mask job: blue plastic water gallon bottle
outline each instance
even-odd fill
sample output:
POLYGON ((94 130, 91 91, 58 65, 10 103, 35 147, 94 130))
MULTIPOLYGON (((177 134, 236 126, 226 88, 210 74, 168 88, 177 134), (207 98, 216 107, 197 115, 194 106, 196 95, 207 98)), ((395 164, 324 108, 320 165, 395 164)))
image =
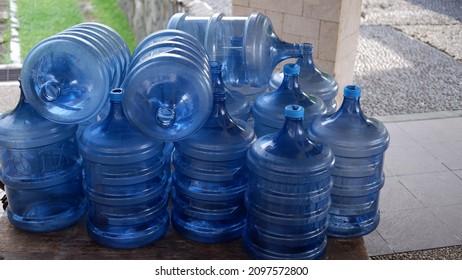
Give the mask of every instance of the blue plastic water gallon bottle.
POLYGON ((22 90, 19 103, 15 109, 2 115, 0 119, 0 174, 1 180, 5 185, 5 189, 9 204, 6 212, 11 223, 21 229, 34 232, 47 232, 62 229, 74 224, 84 215, 87 209, 87 205, 82 184, 81 167, 81 158, 79 154, 75 133, 78 125, 69 125, 57 124, 46 119, 36 112, 25 99, 22 90))
POLYGON ((211 79, 209 58, 200 42, 189 34, 179 30, 162 30, 152 33, 140 43, 135 50, 129 72, 123 84, 125 91, 123 100, 124 110, 131 123, 144 134, 151 138, 167 142, 173 142, 186 138, 200 129, 210 114, 212 106, 211 79))
POLYGON ((297 58, 302 56, 303 48, 303 44, 283 42, 274 32, 271 21, 268 17, 261 13, 254 12, 249 17, 229 16, 225 16, 222 14, 215 14, 211 16, 192 16, 182 13, 175 14, 169 21, 167 28, 182 30, 191 34, 197 38, 204 46, 208 54, 212 60, 220 61, 224 65, 223 74, 223 79, 225 83, 234 86, 242 86, 246 84, 256 87, 267 86, 270 80, 273 70, 278 63, 289 58, 297 58))
POLYGON ((87 222, 88 231, 92 239, 101 245, 113 248, 133 248, 147 245, 161 238, 167 231, 169 224, 169 216, 167 211, 168 199, 167 186, 169 181, 163 142, 150 139, 134 128, 125 115, 121 104, 123 90, 116 89, 110 92, 111 109, 107 118, 100 122, 95 123, 86 128, 79 139, 79 146, 83 159, 84 183, 89 202, 89 210, 87 222))
MULTIPOLYGON (((331 115, 336 111, 337 107, 336 97, 338 92, 338 84, 332 76, 317 69, 317 68, 313 60, 312 54, 313 46, 309 43, 305 43, 303 46, 303 55, 297 59, 296 64, 300 66, 299 81, 299 85, 302 91, 318 97, 322 99, 327 109, 326 115, 331 115)), ((270 91, 278 88, 284 79, 284 72, 281 70, 273 75, 269 84, 270 91)))
POLYGON ((31 49, 24 61, 21 76, 25 97, 36 111, 46 118, 57 123, 75 124, 93 120, 108 102, 108 93, 112 88, 119 87, 125 76, 130 60, 130 50, 118 33, 109 27, 98 23, 82 23, 42 40, 31 49))
POLYGON ((218 243, 240 238, 245 222, 244 194, 247 187, 248 179, 247 174, 244 168, 247 150, 256 138, 252 128, 244 121, 231 118, 226 110, 224 85, 221 79, 221 62, 211 62, 214 103, 212 112, 204 126, 196 133, 188 138, 175 143, 174 157, 173 162, 174 166, 172 199, 173 203, 172 212, 172 224, 177 232, 192 240, 209 243, 218 243))
POLYGON ((315 143, 309 139, 303 125, 304 109, 298 105, 288 105, 285 109, 286 121, 283 128, 277 133, 269 134, 257 139, 249 150, 247 157, 247 166, 250 171, 250 178, 249 187, 246 194, 247 224, 243 236, 246 249, 254 257, 258 259, 318 259, 323 255, 327 242, 326 232, 327 226, 327 216, 330 205, 330 192, 332 185, 331 174, 334 162, 334 157, 330 148, 319 143, 315 143))
POLYGON ((258 96, 252 108, 252 114, 255 121, 255 131, 258 137, 271 133, 278 132, 283 126, 286 120, 284 113, 284 108, 290 104, 298 104, 304 108, 304 120, 303 124, 306 129, 314 119, 323 115, 326 113, 326 108, 322 100, 318 97, 306 93, 301 90, 299 84, 299 80, 300 66, 296 64, 290 63, 284 65, 284 78, 278 89, 258 96))
POLYGON ((379 195, 385 179, 383 171, 384 154, 389 145, 389 135, 384 125, 376 119, 366 117, 361 110, 360 103, 361 90, 359 86, 349 85, 344 88, 344 100, 338 111, 333 115, 315 120, 310 127, 309 134, 316 140, 329 145, 332 149, 336 159, 333 174, 332 204, 329 214, 329 222, 328 235, 341 238, 362 236, 368 234, 378 226, 380 218, 379 207, 379 195))

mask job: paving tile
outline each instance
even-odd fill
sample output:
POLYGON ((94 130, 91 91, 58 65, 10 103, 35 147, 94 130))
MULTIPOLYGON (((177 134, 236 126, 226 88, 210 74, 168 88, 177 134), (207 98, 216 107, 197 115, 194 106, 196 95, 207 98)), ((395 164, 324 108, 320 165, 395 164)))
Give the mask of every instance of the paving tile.
POLYGON ((418 143, 408 134, 396 123, 386 123, 385 125, 389 133, 390 137, 390 147, 396 146, 409 145, 414 145, 418 143))
POLYGON ((386 176, 385 185, 382 189, 380 195, 380 199, 379 206, 382 211, 393 210, 397 210, 414 209, 423 208, 424 206, 419 200, 406 189, 396 177, 390 176, 386 176))
POLYGON ((382 211, 381 221, 377 230, 391 249, 396 252, 402 252, 442 247, 458 245, 462 244, 462 242, 439 220, 435 216, 427 207, 422 209, 416 209, 392 211, 382 211))
POLYGON ((423 144, 428 143, 432 143, 447 142, 448 140, 455 141, 462 141, 462 118, 445 118, 441 119, 436 119, 421 121, 415 121, 398 123, 398 126, 401 128, 418 142, 423 144))
POLYGON ((462 241, 462 200, 461 204, 455 205, 438 207, 434 208, 430 208, 431 210, 438 219, 462 241))
POLYGON ((441 162, 421 146, 417 145, 404 145, 402 146, 391 146, 385 153, 385 167, 392 172, 393 175, 417 174, 422 173, 444 171, 448 170, 441 162))
POLYGON ((454 205, 462 203, 462 180, 449 170, 444 172, 440 172, 421 174, 399 176, 399 181, 421 202, 428 207, 444 206, 449 205, 454 205))
POLYGON ((430 153, 437 158, 446 166, 451 170, 455 170, 462 169, 462 141, 451 141, 449 142, 435 143, 424 145, 424 149, 425 149, 430 153))
POLYGON ((380 234, 375 230, 369 234, 363 237, 365 244, 366 249, 368 256, 376 256, 380 255, 391 254, 395 252, 390 248, 386 242, 380 234))

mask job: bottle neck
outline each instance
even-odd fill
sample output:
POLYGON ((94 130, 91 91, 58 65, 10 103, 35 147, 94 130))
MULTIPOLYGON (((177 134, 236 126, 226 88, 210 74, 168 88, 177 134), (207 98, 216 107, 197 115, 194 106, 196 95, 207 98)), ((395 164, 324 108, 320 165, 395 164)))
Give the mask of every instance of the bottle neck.
POLYGON ((302 56, 298 58, 296 63, 298 64, 303 72, 319 72, 316 67, 313 60, 312 54, 313 48, 312 44, 308 43, 304 43, 303 46, 302 56))
POLYGON ((114 119, 120 120, 121 119, 126 119, 125 114, 122 105, 123 104, 119 101, 112 101, 111 99, 111 105, 109 115, 110 116, 114 119))
POLYGON ((282 61, 291 58, 299 58, 303 57, 304 44, 300 43, 290 43, 282 41, 278 38, 275 36, 273 36, 273 42, 272 46, 273 46, 272 50, 273 50, 272 54, 274 55, 274 59, 272 59, 273 65, 274 63, 273 68, 282 61))
POLYGON ((360 103, 360 97, 350 97, 344 96, 343 102, 340 108, 339 109, 333 116, 334 119, 341 118, 351 123, 354 122, 360 124, 367 125, 368 121, 367 122, 367 117, 363 114, 360 103))
POLYGON ((303 127, 303 123, 302 119, 298 119, 286 118, 283 128, 279 132, 274 140, 274 145, 268 146, 267 150, 268 152, 296 158, 304 158, 308 155, 306 152, 313 150, 315 146, 309 139, 306 131, 303 127))
POLYGON ((213 102, 212 111, 208 121, 205 126, 214 127, 220 127, 227 126, 233 122, 227 110, 225 102, 226 98, 226 89, 222 77, 222 67, 221 63, 217 62, 211 62, 211 74, 212 84, 213 102))
POLYGON ((280 87, 281 87, 284 89, 286 89, 294 91, 301 91, 299 87, 299 75, 293 74, 286 74, 285 72, 283 80, 280 87))

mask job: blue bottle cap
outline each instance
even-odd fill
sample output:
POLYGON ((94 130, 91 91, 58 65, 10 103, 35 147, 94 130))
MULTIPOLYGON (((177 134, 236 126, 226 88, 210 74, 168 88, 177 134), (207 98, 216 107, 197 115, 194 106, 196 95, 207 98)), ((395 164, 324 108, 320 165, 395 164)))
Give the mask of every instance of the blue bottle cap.
POLYGON ((288 63, 284 65, 284 74, 294 75, 298 75, 300 72, 300 66, 298 64, 292 63, 288 63))
POLYGON ((303 107, 299 105, 291 104, 292 105, 287 105, 285 108, 285 116, 286 118, 297 119, 304 119, 304 109, 303 107))
POLYGON ((344 89, 344 96, 347 97, 357 98, 361 96, 361 89, 359 86, 355 85, 346 85, 344 89))

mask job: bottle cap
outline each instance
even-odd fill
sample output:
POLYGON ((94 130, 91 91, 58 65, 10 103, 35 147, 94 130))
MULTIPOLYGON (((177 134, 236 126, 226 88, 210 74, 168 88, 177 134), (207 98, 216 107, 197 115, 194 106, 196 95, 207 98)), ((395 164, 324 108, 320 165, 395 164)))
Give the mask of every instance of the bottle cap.
POLYGON ((344 96, 347 97, 357 98, 361 96, 361 89, 359 86, 355 85, 346 85, 344 89, 344 96))
POLYGON ((112 90, 111 89, 110 96, 110 100, 116 102, 121 102, 122 100, 123 89, 121 88, 116 88, 112 90))
POLYGON ((304 117, 304 109, 303 107, 299 105, 291 104, 292 105, 287 105, 285 108, 285 116, 286 118, 297 119, 303 119, 304 117))
POLYGON ((300 66, 297 64, 293 63, 289 63, 284 65, 284 74, 294 75, 298 75, 300 72, 300 66))

